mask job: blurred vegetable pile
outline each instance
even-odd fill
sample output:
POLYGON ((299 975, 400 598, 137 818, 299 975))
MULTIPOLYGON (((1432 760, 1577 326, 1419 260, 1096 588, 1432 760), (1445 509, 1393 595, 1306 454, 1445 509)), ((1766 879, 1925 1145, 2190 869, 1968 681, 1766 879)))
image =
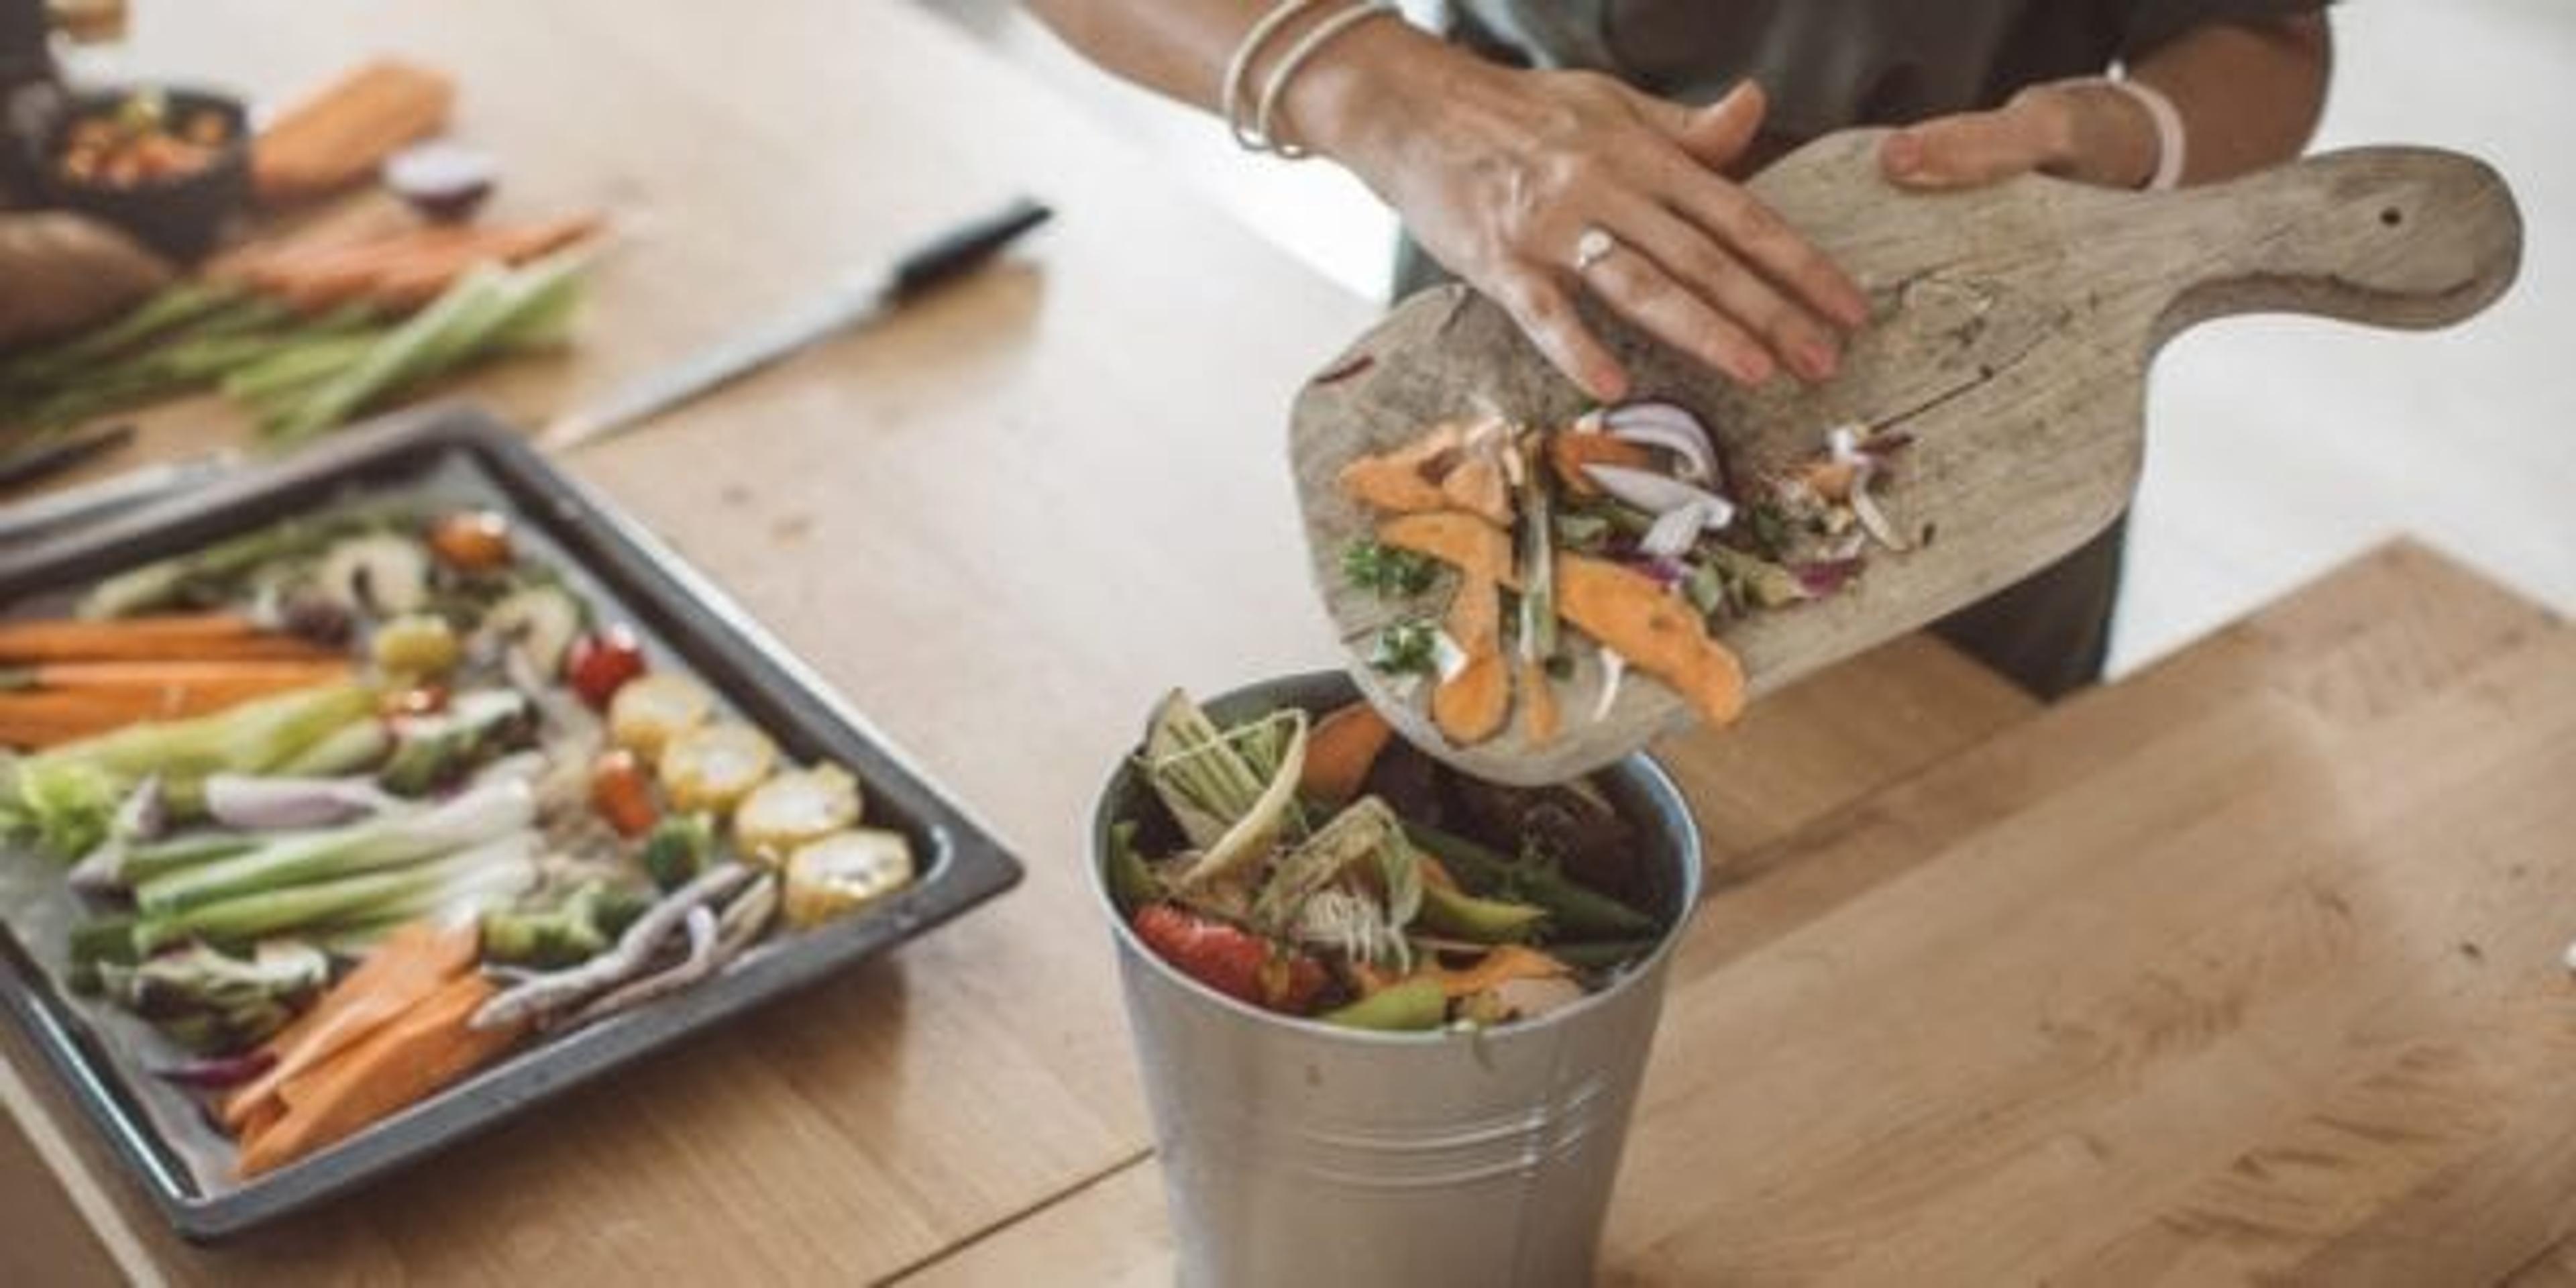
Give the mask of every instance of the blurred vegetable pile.
POLYGON ((0 362, 0 407, 8 407, 6 428, 27 435, 62 430, 104 414, 195 392, 216 391, 255 415, 265 436, 290 443, 330 430, 401 392, 496 355, 553 345, 564 340, 576 308, 587 255, 566 251, 513 270, 475 261, 421 309, 405 318, 362 297, 308 312, 248 284, 191 281, 166 289, 116 320, 57 344, 0 362))

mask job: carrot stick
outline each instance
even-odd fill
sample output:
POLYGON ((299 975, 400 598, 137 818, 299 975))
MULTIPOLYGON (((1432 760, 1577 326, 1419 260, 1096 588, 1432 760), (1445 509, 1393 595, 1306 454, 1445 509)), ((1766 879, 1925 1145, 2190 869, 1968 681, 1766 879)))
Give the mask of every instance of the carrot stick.
POLYGON ((247 619, 229 613, 98 620, 51 619, 0 624, 0 665, 81 661, 133 661, 163 659, 233 660, 322 660, 339 655, 293 637, 262 632, 247 619))
POLYGON ((423 306, 480 263, 519 265, 594 234, 605 224, 595 212, 548 220, 508 226, 421 229, 369 243, 338 247, 307 257, 272 257, 245 270, 253 286, 309 312, 361 299, 400 312, 423 306))
POLYGON ((1391 739, 1392 729, 1370 703, 1358 700, 1317 720, 1309 734, 1299 789, 1302 794, 1335 805, 1355 798, 1377 759, 1391 739))
POLYGON ((0 744, 24 747, 46 747, 148 721, 186 718, 212 713, 248 700, 281 691, 276 685, 247 689, 202 686, 162 688, 99 688, 80 690, 0 693, 0 744))
POLYGON ((220 1120, 242 1135, 253 1120, 275 1104, 276 1092, 289 1080, 319 1066, 433 993, 445 980, 471 968, 478 948, 478 935, 471 925, 442 929, 425 922, 413 922, 390 932, 356 969, 329 990, 316 1004, 263 1045, 278 1058, 267 1071, 235 1092, 221 1105, 220 1120))
POLYGON ((0 679, 0 691, 15 681, 22 687, 46 691, 106 689, 205 689, 215 691, 269 692, 306 687, 347 677, 352 667, 343 659, 191 659, 52 662, 36 665, 0 679))
POLYGON ((495 231, 495 235, 463 248, 382 267, 370 283, 367 298, 392 310, 407 310, 424 306, 449 289, 476 266, 489 262, 515 267, 593 235, 604 225, 598 216, 585 214, 531 225, 495 231))
POLYGON ((381 195, 337 204, 310 217, 281 232, 253 239, 211 258, 198 270, 207 280, 245 283, 253 280, 254 271, 271 262, 286 262, 327 254, 421 229, 420 219, 392 197, 381 195))
POLYGON ((261 1175, 339 1141, 451 1084, 503 1051, 519 1038, 519 1028, 475 1029, 469 1025, 475 1011, 497 991, 496 986, 475 972, 455 976, 397 1020, 382 1026, 329 1061, 281 1085, 278 1097, 287 1108, 271 1125, 242 1141, 235 1171, 244 1178, 261 1175))

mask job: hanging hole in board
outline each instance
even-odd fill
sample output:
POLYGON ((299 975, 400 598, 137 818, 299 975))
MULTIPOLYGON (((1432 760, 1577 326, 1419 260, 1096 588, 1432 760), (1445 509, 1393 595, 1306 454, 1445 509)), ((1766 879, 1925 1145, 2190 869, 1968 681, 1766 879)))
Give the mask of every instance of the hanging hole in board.
POLYGON ((2403 222, 2404 217, 2402 211, 2395 207, 2388 207, 2381 211, 2379 217, 2380 222, 2385 226, 2393 228, 2400 226, 2403 222))

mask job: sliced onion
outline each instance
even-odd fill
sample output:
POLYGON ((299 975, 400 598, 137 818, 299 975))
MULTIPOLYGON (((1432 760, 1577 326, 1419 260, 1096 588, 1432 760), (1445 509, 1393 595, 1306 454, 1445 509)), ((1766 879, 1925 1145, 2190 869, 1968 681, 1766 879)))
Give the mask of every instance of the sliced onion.
POLYGON ((1825 597, 1837 593, 1858 575, 1864 567, 1863 561, 1856 558, 1818 560, 1798 565, 1791 570, 1802 588, 1812 596, 1825 597))
POLYGON ((1682 462, 1679 473, 1683 480, 1723 488, 1723 472, 1711 438, 1697 419, 1684 410, 1668 403, 1641 403, 1612 411, 1606 419, 1611 435, 1621 440, 1673 452, 1682 462))
POLYGON ((1863 479, 1854 489, 1850 498, 1850 507, 1871 537, 1890 550, 1901 553, 1911 549, 1911 545, 1896 528, 1874 501, 1863 479))
POLYGON ((1642 445, 1657 447, 1673 452, 1685 462, 1685 477, 1723 488, 1723 468, 1713 440, 1702 422, 1687 410, 1670 403, 1652 402, 1631 405, 1612 411, 1605 420, 1613 436, 1642 445))
POLYGON ((1604 423, 1613 432, 1651 425, 1661 426, 1697 438, 1704 452, 1713 450, 1704 425, 1694 413, 1674 403, 1658 400, 1640 400, 1609 409, 1604 416, 1604 423))
POLYGON ((1466 669, 1471 659, 1465 650, 1445 629, 1434 632, 1434 662, 1440 681, 1444 685, 1453 681, 1466 669))
POLYGON ((1584 467, 1588 475, 1608 493, 1620 500, 1658 516, 1638 547, 1648 555, 1674 559, 1690 549, 1702 530, 1720 531, 1732 523, 1737 509, 1724 496, 1654 472, 1593 463, 1584 467))
POLYGON ((1705 501, 1727 504, 1724 499, 1706 489, 1654 471, 1597 463, 1583 466, 1586 475, 1614 498, 1651 514, 1660 515, 1689 504, 1705 501))
POLYGON ((1687 576, 1687 570, 1677 559, 1664 557, 1636 557, 1624 561, 1626 566, 1656 582, 1660 588, 1670 590, 1680 584, 1687 576))
POLYGON ((276 1063, 277 1053, 264 1049, 256 1049, 242 1054, 190 1058, 179 1063, 153 1069, 154 1075, 175 1085, 198 1091, 220 1091, 244 1084, 264 1073, 276 1063))
POLYGON ((207 814, 225 826, 249 830, 276 830, 328 826, 380 811, 394 802, 368 778, 277 778, 238 774, 215 774, 205 780, 204 793, 207 814))
POLYGON ((1640 553, 1659 559, 1678 559, 1694 547, 1703 530, 1724 527, 1732 518, 1731 508, 1720 500, 1714 505, 1704 501, 1690 503, 1659 515, 1637 546, 1640 553))
POLYGON ((1867 458, 1861 447, 1867 437, 1866 427, 1855 422, 1835 426, 1827 431, 1827 444, 1830 455, 1835 461, 1851 463, 1866 462, 1867 458))
POLYGON ((1627 662, 1623 655, 1605 647, 1599 651, 1604 676, 1601 692, 1592 715, 1593 722, 1597 723, 1607 719, 1618 698, 1627 668, 1627 662))

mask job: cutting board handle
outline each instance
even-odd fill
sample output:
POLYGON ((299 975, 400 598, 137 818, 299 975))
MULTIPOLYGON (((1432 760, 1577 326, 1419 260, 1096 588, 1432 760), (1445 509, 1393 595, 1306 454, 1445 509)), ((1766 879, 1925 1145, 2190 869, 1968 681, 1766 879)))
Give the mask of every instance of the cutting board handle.
POLYGON ((2191 262, 2169 278, 2172 292, 2152 314, 2151 348, 2203 320, 2256 311, 2309 313, 2385 327, 2428 329, 2462 321, 2498 298, 2516 277, 2522 253, 2522 219, 2504 178, 2482 160, 2443 150, 2412 147, 2372 147, 2320 155, 2238 180, 2125 203, 2138 224, 2122 232, 2155 239, 2140 246, 2150 260, 2181 247, 2191 262))

